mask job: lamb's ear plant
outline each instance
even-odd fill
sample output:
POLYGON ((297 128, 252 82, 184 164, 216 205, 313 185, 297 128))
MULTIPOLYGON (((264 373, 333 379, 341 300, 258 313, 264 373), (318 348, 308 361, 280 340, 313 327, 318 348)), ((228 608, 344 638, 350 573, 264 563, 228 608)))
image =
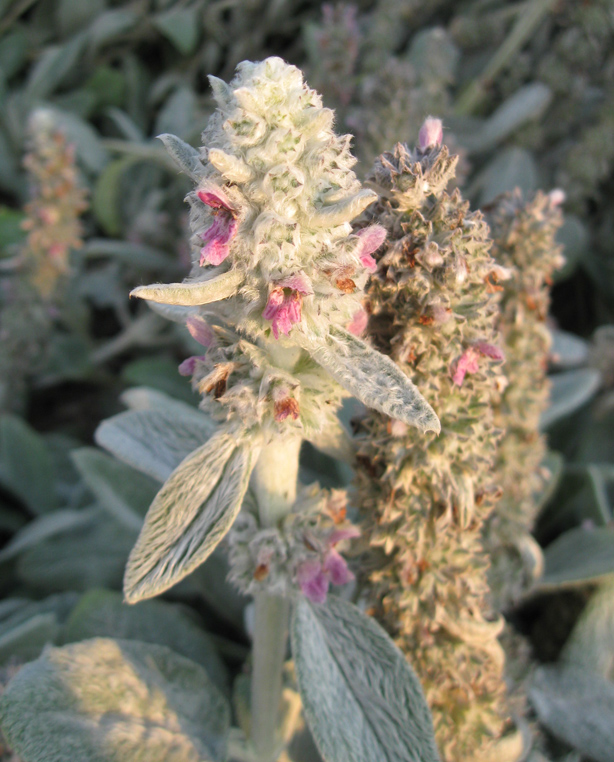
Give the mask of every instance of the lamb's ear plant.
MULTIPOLYGON (((329 585, 343 585, 354 577, 337 546, 358 534, 346 519, 342 494, 322 492, 317 485, 298 492, 299 449, 303 440, 347 460, 352 448, 336 414, 343 397, 352 394, 368 406, 422 432, 439 432, 439 419, 402 369, 360 337, 367 319, 362 303, 364 285, 374 265, 372 254, 384 241, 385 230, 377 224, 353 232, 350 222, 377 198, 373 191, 362 189, 354 174, 348 136, 338 137, 332 130, 333 112, 322 107, 320 96, 305 85, 300 71, 275 57, 260 63, 243 62, 231 84, 210 78, 218 108, 203 133, 204 146, 199 153, 172 135, 160 136, 174 160, 197 184, 188 197, 194 258, 191 273, 182 283, 143 285, 132 291, 168 318, 184 323, 203 350, 179 366, 203 398, 191 428, 164 409, 147 409, 128 427, 123 414, 101 426, 98 440, 120 457, 152 461, 150 474, 171 467, 148 512, 126 568, 123 593, 130 604, 166 592, 206 560, 240 518, 229 539, 233 579, 255 598, 249 734, 243 758, 271 762, 280 755, 279 713, 290 609, 292 652, 306 720, 326 762, 394 760, 433 762, 438 759, 429 712, 414 672, 383 630, 353 605, 328 593, 329 585), (185 454, 185 442, 197 445, 185 454)), ((19 690, 9 688, 4 697, 7 735, 18 751, 23 729, 8 706, 19 690)), ((120 656, 106 643, 100 644, 112 664, 120 656)), ((120 644, 123 659, 134 660, 132 652, 120 644)), ((212 758, 223 759, 220 742, 212 758)))
POLYGON ((497 323, 499 282, 511 274, 491 258, 489 230, 481 212, 471 212, 458 189, 448 195, 445 188, 454 176, 456 160, 442 144, 442 123, 429 117, 419 132, 419 146, 411 151, 400 143, 377 159, 367 182, 378 192, 378 202, 363 215, 364 224, 381 224, 389 235, 377 258, 377 268, 367 288, 370 332, 376 346, 391 357, 403 371, 420 380, 421 391, 437 406, 443 429, 438 437, 419 438, 403 423, 370 411, 362 422, 363 436, 359 451, 358 490, 370 552, 370 567, 363 579, 363 594, 372 613, 384 626, 414 666, 422 682, 434 719, 436 736, 443 759, 449 762, 471 759, 515 760, 523 750, 519 733, 512 731, 506 716, 503 649, 497 639, 504 621, 491 610, 487 580, 488 557, 480 534, 501 493, 493 470, 500 433, 495 424, 493 407, 505 382, 497 323))
POLYGON ((545 437, 539 431, 540 419, 548 405, 550 390, 547 374, 551 337, 546 323, 549 307, 552 275, 563 263, 561 248, 555 241, 556 233, 562 223, 561 204, 565 197, 560 190, 547 194, 539 192, 532 200, 524 200, 520 191, 502 196, 486 212, 494 243, 492 253, 499 265, 509 268, 512 276, 501 284, 502 292, 500 327, 506 359, 505 370, 508 382, 496 407, 496 423, 505 433, 500 443, 496 466, 502 496, 485 529, 485 542, 491 556, 490 581, 496 608, 501 611, 510 608, 543 570, 542 550, 530 534, 539 509, 539 499, 549 475, 545 461, 547 453, 545 437))
POLYGON ((26 206, 22 226, 28 235, 19 253, 5 267, 6 277, 2 278, 0 301, 0 365, 2 372, 0 383, 0 410, 21 410, 24 405, 28 378, 43 364, 57 306, 61 299, 70 268, 70 252, 82 246, 80 216, 87 207, 86 194, 79 184, 73 147, 55 123, 52 114, 43 108, 32 112, 27 128, 28 150, 23 161, 30 183, 30 199, 26 206))

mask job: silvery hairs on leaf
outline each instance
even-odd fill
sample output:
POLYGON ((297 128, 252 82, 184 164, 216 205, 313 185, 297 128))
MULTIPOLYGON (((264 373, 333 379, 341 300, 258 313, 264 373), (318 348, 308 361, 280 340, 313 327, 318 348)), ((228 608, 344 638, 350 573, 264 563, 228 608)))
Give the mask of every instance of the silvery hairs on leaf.
POLYGON ((256 345, 277 372, 281 364, 293 392, 281 406, 278 383, 268 384, 266 368, 255 382, 238 352, 227 335, 216 337, 226 351, 224 376, 204 384, 206 357, 192 359, 193 383, 204 395, 215 391, 215 400, 202 405, 222 406, 228 419, 240 419, 245 426, 264 426, 272 436, 283 435, 289 424, 314 430, 325 428, 329 417, 324 404, 307 404, 306 393, 291 375, 307 352, 322 364, 321 381, 308 389, 309 397, 330 397, 330 377, 361 400, 424 430, 439 430, 436 416, 406 375, 392 370, 387 361, 353 336, 340 337, 349 329, 356 330, 356 316, 363 314, 362 301, 372 249, 382 243, 377 231, 370 239, 353 234, 350 222, 376 198, 373 191, 362 189, 353 171, 348 136, 339 137, 332 131, 333 111, 323 108, 320 96, 304 84, 301 71, 276 57, 259 63, 243 62, 229 86, 212 76, 211 84, 218 107, 203 133, 204 146, 199 153, 172 135, 159 136, 178 165, 198 183, 189 196, 193 266, 190 276, 182 283, 139 286, 131 295, 175 308, 169 317, 175 320, 178 307, 197 307, 197 313, 256 345), (253 416, 255 405, 245 399, 250 394, 258 401, 266 393, 270 402, 268 416, 253 416), (308 425, 302 421, 302 408, 310 408, 308 425), (321 410, 320 421, 313 420, 313 408, 321 410))
POLYGON ((23 666, 9 684, 0 701, 0 716, 3 733, 18 756, 31 762, 55 762, 63 759, 72 762, 109 762, 120 759, 135 762, 216 762, 225 761, 230 712, 226 700, 208 677, 203 667, 163 646, 127 640, 96 638, 82 642, 45 650, 39 659, 23 666))
POLYGON ((127 602, 132 603, 157 595, 174 585, 206 560, 230 528, 240 509, 259 450, 259 438, 245 435, 240 438, 221 428, 207 442, 181 462, 165 483, 149 509, 142 530, 129 558, 124 579, 124 591, 127 602))
POLYGON ((332 762, 356 762, 440 762, 434 739, 431 716, 418 679, 401 652, 379 625, 353 605, 331 595, 325 605, 313 604, 302 598, 296 605, 291 626, 292 650, 299 688, 310 730, 323 758, 332 762))

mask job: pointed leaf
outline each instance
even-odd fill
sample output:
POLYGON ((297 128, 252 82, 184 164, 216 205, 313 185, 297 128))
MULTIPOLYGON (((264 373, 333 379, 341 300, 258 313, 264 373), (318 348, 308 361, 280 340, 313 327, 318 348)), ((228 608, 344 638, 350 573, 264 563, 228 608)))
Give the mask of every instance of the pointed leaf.
POLYGON ((566 642, 560 658, 565 663, 583 667, 587 672, 591 672, 611 681, 614 680, 614 576, 610 576, 604 581, 593 595, 577 622, 570 637, 566 642))
POLYGON ((86 484, 101 504, 108 510, 123 524, 138 531, 148 507, 155 496, 158 485, 151 479, 117 460, 94 448, 81 448, 72 452, 72 459, 86 484))
POLYGON ((11 748, 27 762, 46 762, 69 759, 73 762, 113 762, 119 760, 134 762, 221 762, 225 759, 229 719, 229 707, 202 667, 165 647, 145 643, 98 638, 80 643, 49 649, 36 661, 24 666, 11 681, 0 701, 2 730, 11 748))
POLYGON ((130 296, 166 304, 186 306, 202 305, 228 298, 237 293, 239 287, 244 280, 244 276, 239 270, 232 270, 207 281, 196 281, 166 284, 156 284, 137 287, 131 291, 130 296))
POLYGON ((124 604, 121 593, 108 590, 92 590, 85 594, 73 610, 64 628, 62 642, 66 644, 96 637, 113 637, 128 640, 134 640, 166 646, 178 654, 190 659, 204 667, 212 681, 224 691, 228 689, 228 677, 225 666, 218 655, 211 639, 197 623, 191 612, 179 605, 160 601, 144 601, 134 607, 124 604))
POLYGON ((45 513, 56 508, 58 504, 54 480, 53 463, 50 451, 44 439, 27 424, 16 416, 6 414, 0 421, 0 482, 17 497, 35 514, 45 513))
POLYGON ((366 189, 362 189, 355 194, 330 205, 324 206, 316 212, 310 218, 310 223, 316 227, 326 227, 337 226, 352 220, 367 208, 371 204, 377 200, 377 194, 373 191, 366 189))
POLYGON ((380 626, 354 606, 330 595, 326 605, 315 605, 302 598, 296 606, 291 626, 292 648, 299 688, 309 726, 322 757, 329 762, 351 761, 356 762, 439 762, 431 716, 418 679, 403 655, 380 626))
POLYGON ((90 517, 87 511, 79 510, 61 509, 39 517, 22 528, 0 552, 0 563, 4 562, 35 546, 50 537, 68 530, 76 530, 89 523, 90 517))
POLYGON ((544 666, 536 670, 529 692, 530 700, 540 720, 553 734, 596 762, 611 762, 614 745, 614 684, 582 667, 567 665, 563 666, 544 666))
POLYGON ((589 401, 599 388, 601 377, 599 371, 591 368, 581 368, 583 369, 572 370, 556 374, 550 377, 552 384, 549 407, 543 412, 540 421, 540 429, 544 430, 560 419, 569 415, 589 401))
POLYGON ((204 169, 198 151, 175 135, 165 133, 157 136, 162 142, 168 152, 179 168, 197 182, 200 182, 204 174, 204 169))
POLYGON ((176 48, 182 55, 188 55, 194 51, 198 41, 200 31, 199 20, 201 14, 197 5, 190 8, 173 8, 166 12, 156 15, 153 19, 152 23, 176 48))
POLYGON ((208 440, 216 429, 215 423, 197 410, 190 410, 186 405, 187 412, 183 412, 178 406, 174 407, 127 411, 103 422, 97 430, 95 435, 97 443, 131 466, 163 483, 184 459, 208 440))
POLYGON ((205 444, 184 460, 168 479, 156 497, 145 519, 145 523, 128 561, 124 582, 125 599, 130 603, 154 596, 171 587, 205 561, 230 528, 240 509, 255 461, 255 442, 248 440, 238 444, 233 435, 221 429, 205 444))
POLYGON ((319 343, 313 340, 302 339, 304 347, 322 367, 326 369, 342 386, 366 405, 394 418, 416 427, 423 432, 432 431, 439 433, 440 424, 436 414, 411 381, 391 359, 376 351, 360 339, 340 328, 334 326, 328 336, 319 343))
POLYGON ((580 527, 566 532, 546 548, 544 553, 545 563, 545 574, 538 584, 540 589, 581 584, 594 581, 614 573, 614 528, 610 527, 586 528, 580 527))

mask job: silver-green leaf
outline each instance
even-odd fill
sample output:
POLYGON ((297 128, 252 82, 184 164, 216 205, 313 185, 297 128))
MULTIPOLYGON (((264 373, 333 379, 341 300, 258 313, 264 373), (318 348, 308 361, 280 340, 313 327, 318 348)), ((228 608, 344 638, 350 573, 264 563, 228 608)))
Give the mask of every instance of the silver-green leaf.
POLYGON ((431 431, 439 433, 440 425, 437 415, 416 387, 397 365, 388 357, 378 352, 363 341, 350 333, 338 327, 332 327, 329 336, 319 341, 303 337, 303 346, 321 366, 327 370, 343 387, 366 405, 407 424, 415 427, 424 432, 431 431))
POLYGON ((161 140, 170 155, 180 169, 194 180, 200 182, 204 174, 204 168, 201 162, 198 151, 175 135, 165 133, 157 136, 161 140))
POLYGON ((222 300, 235 295, 244 279, 244 275, 238 270, 231 270, 214 278, 204 281, 186 281, 181 283, 157 284, 137 287, 130 292, 130 296, 170 305, 190 306, 203 305, 222 300))
POLYGON ((149 509, 143 528, 128 561, 124 581, 124 591, 127 602, 131 603, 160 594, 177 583, 206 560, 230 528, 240 509, 254 464, 258 444, 252 439, 236 440, 233 434, 225 430, 220 430, 181 463, 165 483, 149 509))
POLYGON ((98 428, 95 435, 97 443, 131 466, 163 483, 181 462, 192 452, 200 447, 209 439, 216 429, 215 423, 198 411, 180 403, 156 409, 132 410, 117 415, 103 422, 98 428))
POLYGON ((225 759, 229 721, 229 707, 202 667, 162 646, 138 642, 99 638, 46 650, 38 660, 23 667, 10 682, 0 701, 1 728, 11 748, 22 758, 32 762, 115 762, 122 760, 133 762, 221 762, 225 759))
POLYGON ((296 606, 291 626, 292 648, 299 688, 309 726, 323 759, 329 762, 437 762, 439 758, 435 743, 431 716, 418 679, 401 652, 375 621, 367 617, 356 607, 338 598, 330 596, 326 605, 315 605, 302 598, 296 606))

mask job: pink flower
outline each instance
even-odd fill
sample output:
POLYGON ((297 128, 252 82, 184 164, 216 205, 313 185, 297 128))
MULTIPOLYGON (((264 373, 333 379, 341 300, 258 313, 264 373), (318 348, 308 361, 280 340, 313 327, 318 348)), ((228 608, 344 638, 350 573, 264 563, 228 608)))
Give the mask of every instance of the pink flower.
POLYGON ((348 324, 347 328, 349 332, 356 336, 361 336, 364 332, 368 323, 368 314, 365 310, 361 308, 354 315, 350 324, 348 324))
POLYGON ((313 293, 309 279, 300 272, 278 282, 275 288, 270 292, 266 306, 262 314, 263 318, 272 321, 272 330, 274 337, 278 340, 280 332, 287 336, 293 325, 301 322, 302 316, 302 301, 303 295, 309 295, 313 293))
POLYGON ((209 185, 197 192, 199 199, 214 210, 215 218, 212 224, 202 235, 204 245, 200 253, 200 265, 207 263, 214 265, 218 265, 225 260, 229 253, 231 241, 236 234, 238 227, 235 210, 231 207, 228 198, 222 189, 212 185, 209 185))
POLYGON ((351 526, 344 529, 337 529, 332 531, 327 540, 327 546, 320 559, 309 559, 301 563, 297 568, 296 579, 303 594, 315 603, 325 603, 330 584, 337 585, 344 585, 354 579, 354 575, 349 569, 345 560, 334 548, 342 540, 358 537, 360 533, 356 527, 351 526))
POLYGON ((420 129, 418 138, 420 148, 423 152, 432 147, 438 147, 442 144, 443 137, 442 120, 429 116, 426 119, 420 129))
POLYGON ((195 372, 196 366, 197 361, 201 361, 205 360, 205 356, 190 356, 180 364, 178 368, 180 375, 185 376, 193 376, 195 372))
POLYGON ((485 342, 480 342, 468 348, 461 356, 453 367, 452 379, 455 384, 461 387, 466 373, 474 373, 478 371, 479 365, 478 363, 480 354, 495 360, 500 361, 504 359, 504 355, 501 349, 495 346, 485 342))
POLYGON ((192 316, 187 319, 186 324, 189 332, 196 341, 208 348, 215 344, 215 334, 207 322, 201 316, 192 316))
POLYGON ((364 267, 370 272, 375 272, 377 268, 376 260, 371 256, 383 243, 387 235, 387 231, 380 225, 373 225, 356 232, 360 240, 357 248, 356 253, 364 267))

